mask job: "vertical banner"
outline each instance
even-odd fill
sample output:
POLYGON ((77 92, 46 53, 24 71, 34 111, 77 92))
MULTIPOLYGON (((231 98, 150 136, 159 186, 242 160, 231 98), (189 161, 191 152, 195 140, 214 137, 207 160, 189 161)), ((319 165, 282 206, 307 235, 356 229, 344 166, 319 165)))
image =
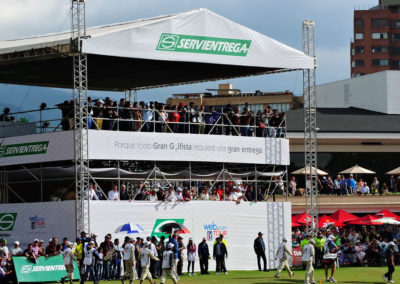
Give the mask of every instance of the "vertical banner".
POLYGON ((302 258, 302 254, 300 246, 298 247, 292 248, 292 255, 293 253, 292 264, 294 266, 302 266, 303 264, 302 258))
MULTIPOLYGON (((43 282, 60 281, 62 277, 66 275, 65 267, 63 261, 63 257, 59 255, 55 256, 49 257, 40 257, 37 259, 37 263, 34 263, 25 257, 13 257, 13 261, 18 282, 43 282)), ((73 280, 80 279, 78 266, 76 262, 74 264, 75 266, 73 274, 73 280)))

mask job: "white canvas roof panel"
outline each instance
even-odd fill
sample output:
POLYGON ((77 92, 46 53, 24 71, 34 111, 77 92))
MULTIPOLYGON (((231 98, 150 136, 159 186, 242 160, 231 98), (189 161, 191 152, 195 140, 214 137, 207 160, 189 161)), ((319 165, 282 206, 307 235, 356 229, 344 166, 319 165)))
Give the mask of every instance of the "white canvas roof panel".
MULTIPOLYGON (((205 9, 197 9, 178 14, 97 27, 87 28, 87 37, 82 40, 82 52, 88 54, 89 88, 103 90, 119 90, 136 89, 249 76, 274 72, 314 68, 314 60, 302 52, 205 9)), ((51 48, 62 45, 69 46, 70 40, 70 32, 64 32, 22 39, 6 41, 0 43, 0 76, 0 82, 9 83, 71 88, 72 84, 72 55, 68 48, 54 53, 36 57, 35 60, 27 60, 22 56, 4 58, 11 53, 30 51, 41 48, 51 48)))

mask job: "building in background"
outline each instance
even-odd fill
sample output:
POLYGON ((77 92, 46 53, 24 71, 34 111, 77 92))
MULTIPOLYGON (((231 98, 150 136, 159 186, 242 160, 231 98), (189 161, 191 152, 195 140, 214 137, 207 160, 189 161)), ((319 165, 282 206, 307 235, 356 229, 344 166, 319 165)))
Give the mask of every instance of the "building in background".
POLYGON ((187 105, 192 101, 197 106, 214 106, 218 111, 224 108, 229 104, 240 107, 241 112, 247 103, 251 111, 256 112, 259 110, 264 110, 267 105, 269 105, 274 109, 276 109, 280 112, 286 112, 291 109, 296 109, 303 106, 303 97, 295 96, 287 90, 283 92, 263 92, 258 90, 252 93, 246 92, 241 92, 241 90, 232 88, 232 84, 219 84, 218 89, 207 89, 207 92, 201 93, 196 93, 174 94, 172 98, 167 99, 166 103, 172 105, 177 105, 180 103, 187 105), (216 96, 212 93, 216 91, 216 96))
POLYGON ((373 7, 367 10, 354 10, 354 39, 351 45, 351 77, 356 77, 385 70, 395 70, 400 69, 400 0, 379 0, 379 5, 373 7))

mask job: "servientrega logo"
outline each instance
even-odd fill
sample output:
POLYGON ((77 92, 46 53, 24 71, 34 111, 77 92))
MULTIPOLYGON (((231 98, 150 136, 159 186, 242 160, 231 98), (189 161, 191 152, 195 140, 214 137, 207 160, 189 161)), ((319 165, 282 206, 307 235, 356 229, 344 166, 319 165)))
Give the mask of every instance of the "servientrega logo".
POLYGON ((14 227, 17 216, 17 213, 0 213, 0 231, 12 231, 14 227))
POLYGON ((183 52, 198 53, 234 56, 247 56, 251 44, 251 40, 238 39, 226 38, 222 38, 203 36, 187 35, 163 33, 160 37, 156 50, 163 51, 183 52))
POLYGON ((21 271, 20 273, 22 274, 31 273, 32 269, 32 265, 24 265, 21 267, 21 271))

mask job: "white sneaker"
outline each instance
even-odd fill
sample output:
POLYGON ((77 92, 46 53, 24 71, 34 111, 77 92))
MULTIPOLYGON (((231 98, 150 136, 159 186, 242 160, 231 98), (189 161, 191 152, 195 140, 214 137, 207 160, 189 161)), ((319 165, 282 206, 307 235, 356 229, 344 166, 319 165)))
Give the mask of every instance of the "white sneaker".
POLYGON ((395 283, 395 281, 394 280, 390 280, 390 281, 387 282, 389 283, 395 283))
POLYGON ((220 272, 216 272, 216 275, 220 274, 218 273, 220 272))
POLYGON ((225 272, 225 275, 228 275, 228 272, 225 272))
POLYGON ((332 276, 330 279, 330 282, 336 283, 337 282, 332 276))
POLYGON ((192 274, 188 273, 188 276, 192 276, 192 274))
POLYGON ((197 276, 197 274, 196 273, 192 273, 192 276, 197 276))

